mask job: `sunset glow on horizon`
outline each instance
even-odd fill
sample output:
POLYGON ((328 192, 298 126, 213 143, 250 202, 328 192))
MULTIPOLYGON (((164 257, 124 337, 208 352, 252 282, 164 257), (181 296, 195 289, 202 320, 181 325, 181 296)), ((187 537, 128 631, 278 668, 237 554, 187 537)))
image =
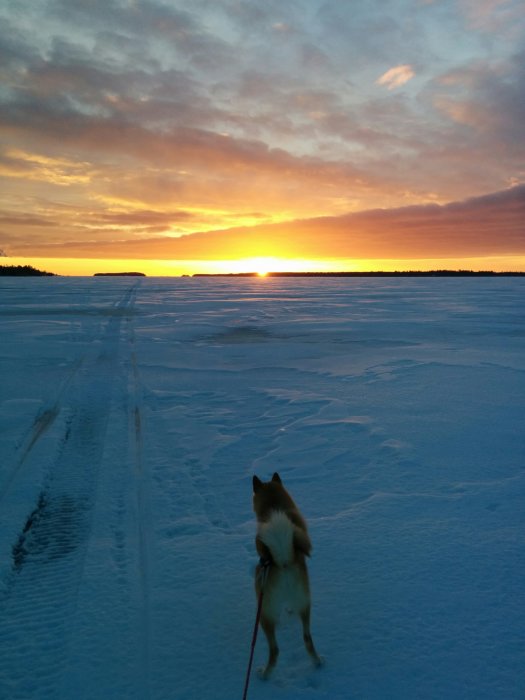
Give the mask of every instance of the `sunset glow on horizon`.
POLYGON ((79 275, 135 269, 148 275, 290 271, 336 271, 460 269, 525 271, 525 138, 523 112, 525 88, 525 6, 520 0, 388 0, 382 4, 308 0, 303 4, 285 3, 173 1, 84 3, 76 0, 45 0, 1 7, 0 63, 2 70, 0 125, 0 262, 5 265, 28 264, 60 274, 79 275))
POLYGON ((170 277, 192 276, 201 274, 210 275, 246 274, 251 273, 263 278, 274 272, 372 272, 376 271, 391 272, 446 270, 458 270, 508 272, 525 272, 525 257, 510 256, 511 257, 447 259, 417 259, 413 260, 399 259, 358 260, 334 259, 315 260, 299 259, 275 259, 269 264, 263 264, 252 258, 232 260, 201 261, 197 260, 179 261, 131 259, 53 258, 4 258, 3 265, 14 266, 32 265, 36 269, 62 276, 92 276, 97 273, 140 272, 147 276, 170 277))

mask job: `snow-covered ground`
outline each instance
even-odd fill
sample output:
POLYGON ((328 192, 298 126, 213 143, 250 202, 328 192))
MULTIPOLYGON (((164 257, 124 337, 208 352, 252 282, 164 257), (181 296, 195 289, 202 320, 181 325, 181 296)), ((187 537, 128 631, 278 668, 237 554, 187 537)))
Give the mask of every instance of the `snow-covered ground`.
MULTIPOLYGON (((310 564, 313 600, 312 633, 326 664, 319 671, 310 667, 296 619, 286 620, 278 634, 282 654, 273 678, 265 683, 252 675, 249 699, 512 700, 525 697, 525 492, 525 280, 508 278, 426 279, 267 279, 5 278, 0 281, 0 697, 8 699, 232 700, 241 698, 255 613, 253 582, 255 525, 251 507, 251 474, 267 478, 277 469, 309 522, 314 551, 310 564)), ((264 663, 267 643, 261 634, 255 652, 255 665, 264 663)))

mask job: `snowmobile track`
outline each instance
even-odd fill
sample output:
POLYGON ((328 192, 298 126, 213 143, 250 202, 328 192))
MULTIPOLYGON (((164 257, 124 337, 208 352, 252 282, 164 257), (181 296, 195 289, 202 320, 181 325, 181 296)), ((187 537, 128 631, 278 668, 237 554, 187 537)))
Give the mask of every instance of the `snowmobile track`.
POLYGON ((43 436, 51 427, 60 413, 62 408, 63 397, 77 375, 86 357, 82 357, 74 363, 68 375, 59 388, 55 397, 49 402, 48 407, 43 409, 35 418, 33 423, 30 427, 26 438, 19 449, 19 455, 12 467, 8 470, 9 476, 5 479, 4 484, 0 492, 0 504, 7 495, 12 485, 15 481, 18 475, 23 469, 32 451, 43 436))
MULTIPOLYGON (((113 306, 119 313, 110 315, 97 342, 93 344, 95 352, 77 362, 48 406, 36 419, 0 496, 8 499, 10 490, 39 440, 50 428, 62 409, 69 412, 64 432, 59 438, 55 457, 46 476, 44 486, 12 548, 12 569, 0 601, 0 698, 67 698, 61 683, 68 660, 67 650, 76 609, 78 592, 83 577, 85 557, 92 530, 93 509, 97 498, 97 488, 113 394, 117 378, 125 324, 135 298, 136 284, 113 306), (11 661, 26 657, 28 673, 20 674, 21 665, 11 661)), ((142 598, 147 601, 148 592, 146 544, 141 538, 142 598)), ((141 469, 140 407, 136 405, 134 426, 137 460, 136 469, 141 469)), ((144 627, 149 613, 143 612, 144 627)), ((139 512, 146 507, 141 502, 139 512)))
POLYGON ((139 619, 140 639, 140 650, 143 672, 140 679, 140 697, 145 700, 149 698, 151 636, 150 623, 151 616, 150 603, 150 573, 151 567, 150 560, 151 544, 150 540, 151 506, 150 480, 146 468, 144 457, 141 385, 135 346, 135 334, 131 318, 127 325, 127 346, 130 350, 130 391, 131 401, 130 408, 131 414, 129 423, 132 434, 131 440, 133 447, 135 487, 137 518, 138 564, 140 584, 139 619))

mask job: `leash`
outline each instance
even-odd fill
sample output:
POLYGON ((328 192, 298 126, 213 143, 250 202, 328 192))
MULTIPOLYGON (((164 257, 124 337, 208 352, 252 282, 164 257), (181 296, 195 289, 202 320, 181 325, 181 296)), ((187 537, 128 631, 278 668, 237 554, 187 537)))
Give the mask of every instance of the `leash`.
POLYGON ((262 608, 262 606, 264 585, 267 577, 270 564, 270 560, 264 560, 261 558, 260 562, 261 570, 259 573, 261 585, 258 600, 256 616, 252 638, 250 654, 244 689, 242 700, 246 700, 247 696, 251 672, 255 647, 256 643, 262 608))

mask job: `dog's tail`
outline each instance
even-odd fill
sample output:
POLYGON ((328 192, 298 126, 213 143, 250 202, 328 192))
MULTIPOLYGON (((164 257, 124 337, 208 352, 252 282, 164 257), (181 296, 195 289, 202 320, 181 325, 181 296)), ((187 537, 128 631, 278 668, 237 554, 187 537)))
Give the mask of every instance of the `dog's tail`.
POLYGON ((273 561, 277 566, 282 567, 292 562, 294 557, 294 539, 296 528, 284 511, 275 511, 268 521, 260 523, 258 529, 258 537, 269 549, 271 553, 273 561))

